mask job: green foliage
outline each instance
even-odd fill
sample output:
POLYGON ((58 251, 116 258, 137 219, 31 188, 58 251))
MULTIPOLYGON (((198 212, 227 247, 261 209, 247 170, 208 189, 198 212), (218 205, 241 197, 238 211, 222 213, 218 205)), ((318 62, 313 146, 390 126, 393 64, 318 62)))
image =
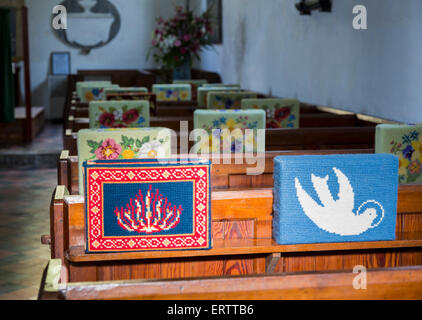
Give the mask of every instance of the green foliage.
POLYGON ((95 153, 96 150, 102 145, 103 141, 102 139, 100 142, 97 142, 92 140, 88 140, 87 143, 88 145, 91 149, 90 153, 95 153))

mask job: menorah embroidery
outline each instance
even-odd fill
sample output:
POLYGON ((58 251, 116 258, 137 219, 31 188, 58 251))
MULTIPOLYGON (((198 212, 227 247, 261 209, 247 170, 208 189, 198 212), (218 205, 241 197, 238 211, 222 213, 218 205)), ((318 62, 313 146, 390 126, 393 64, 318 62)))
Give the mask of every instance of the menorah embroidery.
POLYGON ((151 185, 144 200, 141 189, 138 194, 126 205, 126 209, 122 207, 120 210, 116 207, 115 212, 119 226, 128 231, 132 232, 145 233, 150 234, 169 230, 174 228, 179 224, 181 214, 183 210, 181 204, 177 209, 176 205, 172 206, 170 202, 160 194, 158 188, 154 194, 152 191, 152 185, 151 185))

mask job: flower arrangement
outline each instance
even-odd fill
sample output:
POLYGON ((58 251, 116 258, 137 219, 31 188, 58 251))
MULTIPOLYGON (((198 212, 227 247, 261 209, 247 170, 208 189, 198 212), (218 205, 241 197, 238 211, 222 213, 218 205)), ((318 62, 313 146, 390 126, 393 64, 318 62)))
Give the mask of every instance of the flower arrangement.
POLYGON ((415 131, 411 131, 410 133, 403 136, 401 141, 392 140, 390 144, 391 148, 390 152, 399 156, 399 183, 413 183, 421 180, 422 172, 422 136, 419 136, 419 132, 415 131))
POLYGON ((211 27, 210 11, 205 12, 199 16, 195 16, 193 12, 181 6, 176 6, 176 11, 175 16, 165 21, 162 17, 157 18, 158 25, 153 34, 152 41, 152 49, 156 49, 153 55, 155 62, 159 64, 164 70, 170 70, 182 67, 185 63, 191 64, 192 56, 196 57, 199 61, 200 57, 199 54, 204 47, 212 47, 209 37, 213 31, 211 27))

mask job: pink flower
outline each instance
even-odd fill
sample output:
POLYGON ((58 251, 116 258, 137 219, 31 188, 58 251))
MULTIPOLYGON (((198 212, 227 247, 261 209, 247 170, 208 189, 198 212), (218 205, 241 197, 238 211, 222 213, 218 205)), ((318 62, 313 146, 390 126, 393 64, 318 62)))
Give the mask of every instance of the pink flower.
POLYGON ((180 51, 182 55, 186 54, 187 53, 187 49, 183 47, 179 49, 181 50, 180 51))
POLYGON ((120 145, 116 143, 114 139, 106 139, 103 143, 95 152, 97 159, 102 160, 114 160, 118 158, 122 150, 122 149, 120 145))
POLYGON ((186 41, 189 41, 191 39, 191 35, 187 34, 185 34, 183 38, 185 42, 186 41))
POLYGON ((181 41, 178 39, 174 41, 174 46, 176 47, 180 47, 181 45, 181 41))

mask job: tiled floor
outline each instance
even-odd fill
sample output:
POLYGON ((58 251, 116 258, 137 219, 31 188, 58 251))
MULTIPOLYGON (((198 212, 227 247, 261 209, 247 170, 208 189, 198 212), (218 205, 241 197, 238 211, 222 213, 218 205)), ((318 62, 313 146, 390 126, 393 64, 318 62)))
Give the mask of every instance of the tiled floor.
MULTIPOLYGON (((49 206, 54 188, 57 181, 57 169, 15 170, 0 168, 0 295, 0 300, 20 300, 37 299, 38 292, 43 271, 50 257, 49 246, 40 244, 40 235, 49 234, 49 206)), ((41 137, 29 146, 24 147, 24 151, 29 153, 46 150, 55 150, 61 148, 60 141, 61 135, 51 134, 57 131, 57 127, 47 127, 41 137)), ((9 149, 9 152, 23 150, 20 146, 9 149)))
POLYGON ((0 215, 0 300, 17 300, 36 299, 43 270, 47 264, 50 256, 49 246, 41 245, 40 238, 42 234, 49 234, 49 204, 57 177, 57 171, 53 169, 46 169, 42 170, 22 171, 0 171, 0 215))

